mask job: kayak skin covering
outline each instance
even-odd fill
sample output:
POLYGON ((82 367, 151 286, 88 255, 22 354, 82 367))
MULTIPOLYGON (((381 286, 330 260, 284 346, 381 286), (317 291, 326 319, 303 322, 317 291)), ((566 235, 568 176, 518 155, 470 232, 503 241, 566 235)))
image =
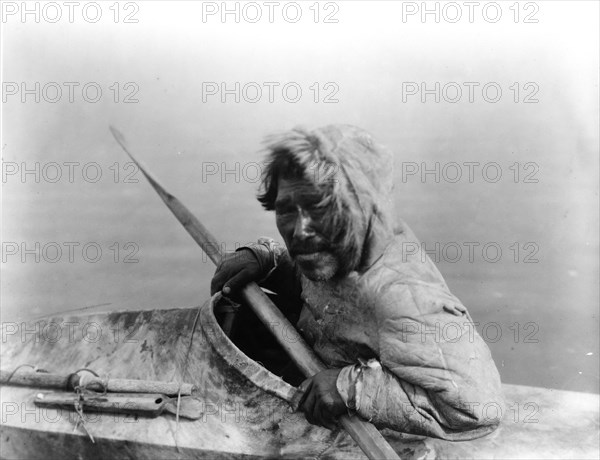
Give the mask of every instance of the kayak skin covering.
MULTIPOLYGON (((2 329, 1 369, 11 371, 24 364, 35 366, 51 373, 68 375, 82 368, 91 369, 104 379, 133 379, 193 384, 192 396, 198 412, 196 419, 175 416, 176 410, 163 411, 159 414, 94 412, 84 409, 85 429, 78 422, 77 411, 63 407, 37 406, 34 399, 48 390, 3 383, 0 389, 2 420, 0 427, 0 458, 272 458, 366 458, 350 436, 341 430, 332 431, 308 424, 303 414, 293 411, 290 403, 295 392, 293 387, 244 354, 224 333, 213 314, 220 297, 216 296, 199 308, 187 308, 59 315, 27 323, 4 323, 2 329)), ((600 454, 598 431, 599 395, 503 384, 506 405, 499 428, 488 436, 471 441, 455 442, 382 430, 384 436, 401 458, 598 458, 600 454)), ((489 417, 497 417, 497 408, 489 407, 489 417)), ((32 371, 24 367, 13 375, 32 371)), ((176 407, 176 396, 171 408, 176 407)))

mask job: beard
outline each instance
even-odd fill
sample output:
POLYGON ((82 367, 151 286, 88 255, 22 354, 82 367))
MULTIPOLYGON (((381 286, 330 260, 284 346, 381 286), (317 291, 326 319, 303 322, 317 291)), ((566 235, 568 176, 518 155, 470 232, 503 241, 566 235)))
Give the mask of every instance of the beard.
POLYGON ((340 265, 336 256, 330 252, 326 251, 319 251, 311 253, 295 254, 293 258, 303 274, 312 281, 320 282, 329 280, 335 276, 339 271, 340 265))

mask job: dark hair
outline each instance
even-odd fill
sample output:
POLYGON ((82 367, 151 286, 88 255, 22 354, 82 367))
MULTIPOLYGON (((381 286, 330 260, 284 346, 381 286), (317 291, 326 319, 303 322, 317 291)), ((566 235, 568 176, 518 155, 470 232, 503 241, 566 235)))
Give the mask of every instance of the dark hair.
POLYGON ((363 210, 357 193, 345 170, 341 156, 351 156, 357 165, 361 164, 360 157, 365 149, 362 143, 362 132, 353 127, 332 125, 312 132, 300 127, 265 139, 267 157, 257 198, 266 210, 274 210, 280 178, 291 179, 302 178, 312 183, 322 194, 322 200, 316 205, 323 210, 322 229, 340 263, 340 276, 358 268, 361 260, 363 245, 369 223, 363 210), (338 151, 345 138, 348 141, 342 150, 338 151))
POLYGON ((281 149, 272 151, 269 155, 265 168, 262 174, 260 188, 261 192, 256 196, 258 200, 266 210, 274 210, 275 206, 275 202, 278 192, 278 186, 279 178, 300 178, 304 177, 305 173, 303 166, 298 163, 288 150, 281 149))

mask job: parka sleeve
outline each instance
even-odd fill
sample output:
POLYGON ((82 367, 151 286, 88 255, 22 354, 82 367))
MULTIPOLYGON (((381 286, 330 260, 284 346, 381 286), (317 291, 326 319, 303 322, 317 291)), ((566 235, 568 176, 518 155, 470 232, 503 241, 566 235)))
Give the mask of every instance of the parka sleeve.
POLYGON ((490 433, 498 426, 504 409, 499 376, 489 350, 477 332, 464 306, 453 295, 418 285, 396 285, 374 305, 379 331, 379 360, 372 360, 343 368, 337 379, 338 391, 350 409, 354 409, 363 417, 381 428, 385 427, 401 432, 453 440, 474 439, 490 433))

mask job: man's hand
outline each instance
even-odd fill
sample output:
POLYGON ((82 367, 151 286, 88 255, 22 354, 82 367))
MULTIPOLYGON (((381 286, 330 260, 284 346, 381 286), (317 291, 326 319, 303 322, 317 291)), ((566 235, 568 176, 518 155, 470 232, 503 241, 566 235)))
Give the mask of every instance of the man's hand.
POLYGON ((337 377, 341 369, 327 369, 304 381, 300 386, 298 391, 303 393, 299 405, 298 409, 305 413, 306 418, 309 423, 326 427, 332 430, 336 429, 336 419, 347 411, 345 404, 338 392, 336 386, 337 377))
POLYGON ((221 290, 224 296, 235 300, 239 300, 239 292, 244 286, 253 281, 259 281, 267 274, 263 270, 258 260, 250 249, 241 249, 235 252, 226 253, 219 264, 211 282, 211 295, 221 290))

